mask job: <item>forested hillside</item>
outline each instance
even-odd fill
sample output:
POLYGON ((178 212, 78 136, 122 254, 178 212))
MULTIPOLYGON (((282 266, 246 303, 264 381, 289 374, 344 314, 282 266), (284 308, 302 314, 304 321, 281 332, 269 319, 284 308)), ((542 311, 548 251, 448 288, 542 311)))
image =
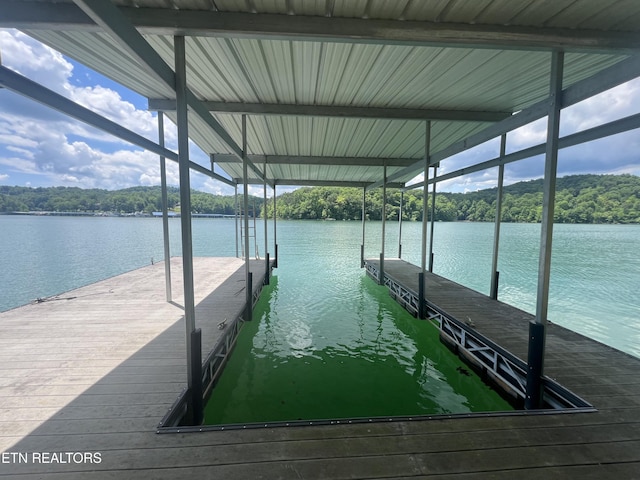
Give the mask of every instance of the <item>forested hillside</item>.
MULTIPOLYGON (((71 187, 32 188, 24 187, 14 187, 0 186, 0 212, 36 212, 40 211, 53 212, 85 212, 125 214, 137 212, 149 213, 162 210, 160 186, 148 187, 136 187, 113 191, 98 189, 83 189, 71 187)), ((197 213, 233 215, 234 211, 235 200, 234 196, 220 196, 192 190, 192 212, 197 213)), ((168 205, 171 210, 179 210, 179 190, 174 187, 168 187, 168 205)), ((256 204, 256 211, 260 213, 263 202, 262 198, 255 198, 251 197, 251 205, 256 204)))
MULTIPOLYGON (((557 184, 555 218, 558 223, 640 223, 640 177, 629 175, 579 175, 559 178, 557 184)), ((160 187, 137 187, 114 191, 63 187, 37 188, 0 186, 0 212, 52 211, 57 212, 110 212, 120 214, 158 211, 162 208, 160 187)), ((279 196, 277 202, 278 217, 288 219, 315 219, 360 220, 362 212, 362 188, 306 187, 279 196)), ((468 193, 436 193, 435 219, 439 221, 494 221, 497 188, 468 193)), ((540 222, 542 209, 542 179, 505 186, 502 220, 506 222, 540 222)), ((192 212, 197 213, 234 214, 234 196, 218 196, 202 192, 192 191, 192 212)), ((422 219, 422 190, 412 190, 404 193, 403 219, 418 221, 422 219)), ((382 209, 382 188, 366 194, 366 217, 371 220, 380 220, 382 209)), ((387 219, 398 219, 401 194, 399 190, 387 190, 387 219)), ((168 188, 169 209, 179 210, 179 192, 177 188, 168 188)), ((263 201, 260 197, 250 200, 260 215, 263 201)), ((270 200, 267 207, 268 215, 272 216, 273 204, 270 200)), ((430 213, 431 194, 428 200, 430 213)))
MULTIPOLYGON (((640 223, 640 177, 629 175, 579 175, 559 178, 557 184, 555 218, 558 223, 640 223)), ((362 189, 315 187, 299 189, 278 197, 277 208, 279 217, 291 219, 360 219, 362 212, 362 189)), ((435 219, 439 221, 494 221, 497 187, 470 193, 436 193, 435 219)), ((504 188, 502 220, 506 222, 541 222, 543 181, 539 179, 510 185, 504 188)), ((422 220, 422 190, 412 190, 404 193, 403 220, 422 220)), ((366 195, 366 214, 368 219, 381 220, 382 189, 378 189, 366 195)), ((387 219, 397 219, 401 195, 399 190, 387 190, 387 219)), ((271 216, 273 205, 269 203, 267 210, 271 216)), ((431 195, 428 196, 429 214, 431 207, 431 195)))

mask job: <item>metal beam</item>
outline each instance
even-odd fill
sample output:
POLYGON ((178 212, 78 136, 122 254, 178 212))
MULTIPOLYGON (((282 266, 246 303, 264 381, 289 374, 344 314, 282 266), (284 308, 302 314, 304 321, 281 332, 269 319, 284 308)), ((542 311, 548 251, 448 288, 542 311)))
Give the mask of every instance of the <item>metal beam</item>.
MULTIPOLYGON (((560 108, 565 108, 640 76, 640 54, 635 55, 572 85, 563 90, 560 100, 560 108)), ((550 99, 546 98, 519 112, 506 119, 492 125, 479 132, 449 146, 431 156, 431 164, 437 163, 447 158, 479 145, 492 139, 547 116, 550 99)), ((399 179, 416 176, 423 168, 423 160, 417 160, 414 164, 389 176, 389 181, 395 181, 399 179)), ((371 184, 366 188, 369 190, 379 187, 382 183, 378 181, 371 184)))
POLYGON ((193 424, 197 425, 202 422, 201 399, 202 381, 200 358, 195 361, 193 351, 199 351, 200 346, 192 344, 199 338, 193 334, 196 330, 192 240, 190 171, 188 161, 189 156, 188 111, 186 96, 187 85, 186 76, 185 44, 184 37, 174 37, 175 50, 177 109, 177 125, 179 156, 180 199, 181 205, 181 227, 184 303, 184 315, 186 331, 187 379, 191 399, 189 410, 191 414, 193 424))
POLYGON ((543 393, 544 389, 542 378, 544 372, 545 342, 549 295, 551 262, 556 185, 560 120, 562 87, 564 63, 564 52, 554 52, 552 59, 550 90, 550 101, 547 128, 547 139, 546 143, 543 200, 538 278, 537 289, 535 322, 531 322, 529 333, 527 381, 526 386, 525 409, 538 409, 543 407, 543 393))
POLYGON ((387 168, 385 164, 383 172, 382 199, 382 206, 381 213, 382 221, 381 244, 381 249, 379 263, 379 277, 378 281, 380 285, 384 285, 385 267, 384 269, 385 253, 386 222, 387 187, 387 168))
MULTIPOLYGON (((0 86, 6 88, 56 110, 89 125, 106 132, 127 142, 176 162, 180 161, 177 153, 159 145, 84 107, 37 83, 3 66, 0 66, 0 86)), ((189 168, 229 185, 234 186, 233 181, 216 174, 196 163, 189 161, 189 168)))
MULTIPOLYGON (((504 169, 504 162, 499 166, 496 202, 496 212, 494 230, 494 237, 492 259, 492 264, 490 284, 490 296, 496 301, 498 297, 498 281, 499 277, 498 266, 498 262, 500 238, 500 234, 502 207, 503 193, 504 169)), ((501 135, 500 154, 500 158, 504 157, 506 152, 506 134, 501 135)))
MULTIPOLYGON (((426 271, 427 231, 427 221, 428 191, 427 186, 429 182, 430 149, 431 139, 431 122, 425 122, 425 132, 424 155, 424 159, 421 161, 424 167, 423 198, 423 208, 421 229, 421 272, 423 276, 426 271)), ((423 309, 421 305, 419 309, 423 309)))
MULTIPOLYGON (((171 303, 172 299, 170 256, 170 244, 168 218, 168 200, 166 174, 166 158, 161 155, 160 158, 161 180, 162 221, 163 229, 163 246, 164 256, 166 301, 171 303)), ((164 114, 160 111, 157 118, 158 122, 158 133, 160 146, 164 147, 165 140, 164 129, 164 114)))
MULTIPOLYGON (((356 106, 281 104, 242 103, 211 101, 202 100, 204 106, 209 112, 258 115, 316 116, 324 117, 392 119, 403 120, 429 120, 452 121, 491 122, 499 121, 510 116, 512 112, 439 109, 361 107, 356 106)), ((170 111, 175 108, 175 102, 171 99, 148 99, 148 110, 170 111)))
POLYGON ((434 180, 432 190, 431 217, 430 222, 429 245, 429 272, 433 272, 433 266, 434 256, 433 252, 434 240, 435 210, 436 200, 436 192, 437 180, 435 180, 437 176, 437 172, 438 164, 436 164, 432 166, 433 168, 433 172, 434 180))
MULTIPOLYGON (((78 7, 100 27, 112 35, 115 40, 152 75, 172 90, 176 91, 176 78, 174 72, 136 29, 136 28, 117 6, 108 1, 102 0, 74 0, 78 7)), ((242 158, 242 150, 220 123, 215 120, 208 111, 187 87, 186 94, 186 101, 195 114, 205 121, 218 138, 240 159, 242 158)), ((261 178, 261 172, 250 161, 249 165, 256 174, 261 178)))
MULTIPOLYGON (((248 158, 256 163, 267 163, 273 165, 283 164, 284 165, 304 165, 355 166, 366 166, 383 167, 385 163, 390 167, 405 167, 412 164, 416 161, 414 158, 392 158, 370 157, 343 157, 321 156, 270 155, 249 155, 248 158)), ((234 155, 228 154, 214 154, 215 161, 220 164, 225 163, 238 163, 237 159, 234 155)))
POLYGON ((243 162, 243 214, 242 221, 244 225, 244 250, 245 272, 245 298, 246 306, 244 320, 249 322, 252 318, 253 305, 252 284, 252 277, 250 269, 250 262, 249 253, 250 249, 249 242, 249 222, 248 217, 249 213, 248 196, 249 198, 248 187, 248 161, 246 156, 247 146, 247 132, 246 117, 244 114, 241 121, 242 123, 242 140, 243 162))
MULTIPOLYGON (((636 114, 630 116, 560 138, 558 146, 559 149, 567 148, 591 141, 597 140, 609 136, 640 128, 640 114, 636 114)), ((504 165, 545 153, 546 144, 542 143, 534 146, 467 167, 445 174, 441 175, 434 179, 429 180, 429 185, 435 181, 440 182, 495 167, 504 165)), ((423 187, 424 182, 418 182, 404 188, 405 191, 423 187)))
MULTIPOLYGON (((295 21, 288 15, 243 13, 195 10, 179 10, 164 8, 141 8, 119 7, 120 12, 143 34, 228 37, 241 38, 261 38, 284 40, 424 46, 434 46, 539 50, 562 49, 566 51, 593 52, 630 51, 640 48, 640 36, 635 32, 622 32, 537 26, 493 25, 378 19, 347 18, 295 15, 295 21)), ((5 1, 0 27, 10 27, 24 29, 74 29, 95 31, 96 27, 77 9, 64 3, 5 1)))
MULTIPOLYGON (((275 185, 286 186, 316 186, 339 187, 352 187, 363 188, 369 185, 369 182, 347 181, 312 180, 298 179, 276 179, 274 181, 275 185)), ((387 183, 387 188, 399 189, 404 187, 404 184, 400 183, 387 183)), ((249 179, 248 184, 261 184, 261 181, 257 179, 249 179)))

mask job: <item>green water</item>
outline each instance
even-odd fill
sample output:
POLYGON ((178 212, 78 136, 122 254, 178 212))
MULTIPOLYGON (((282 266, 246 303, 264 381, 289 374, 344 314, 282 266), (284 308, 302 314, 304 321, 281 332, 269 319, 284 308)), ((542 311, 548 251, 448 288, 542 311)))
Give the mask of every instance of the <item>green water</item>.
POLYGON ((311 257, 296 257, 295 265, 282 260, 271 285, 265 290, 254 312, 254 320, 244 325, 232 356, 205 410, 205 424, 214 424, 418 415, 511 410, 509 404, 487 386, 439 341, 437 327, 429 322, 416 320, 389 297, 387 289, 376 284, 353 262, 333 262, 330 268, 319 268, 332 259, 321 254, 311 257))
MULTIPOLYGON (((362 232, 360 222, 324 222, 278 221, 279 264, 277 288, 265 291, 254 322, 247 324, 228 372, 231 377, 260 391, 280 392, 288 389, 268 388, 280 381, 292 385, 286 398, 260 399, 259 394, 238 390, 240 397, 229 396, 224 411, 242 404, 267 412, 267 403, 277 405, 293 419, 296 392, 309 385, 341 397, 339 402, 314 394, 309 397, 328 411, 339 405, 365 405, 371 411, 315 412, 314 417, 377 415, 378 398, 392 399, 383 415, 405 414, 405 399, 412 395, 415 406, 427 405, 436 397, 440 408, 490 409, 477 403, 483 400, 465 393, 471 379, 457 371, 458 361, 440 348, 432 348, 435 334, 431 325, 415 321, 394 303, 385 291, 366 278, 359 266, 362 232), (252 347, 268 361, 259 365, 241 352, 252 347), (377 384, 365 395, 361 384, 377 384), (234 363, 246 356, 247 370, 234 363), (393 380, 388 373, 392 364, 399 377, 393 380), (329 364, 338 364, 338 373, 330 373, 329 364), (347 390, 340 382, 359 387, 347 390), (279 380, 271 374, 284 371, 279 380), (439 400, 454 399, 450 404, 439 400)), ((101 218, 0 216, 0 312, 29 302, 36 298, 57 294, 162 259, 162 221, 150 218, 101 218)), ((555 225, 549 308, 549 320, 640 358, 640 225, 555 225)), ((493 223, 440 222, 435 225, 434 272, 485 294, 489 292, 493 223)), ((503 224, 500 245, 500 299, 527 311, 535 311, 540 224, 503 224)), ((233 220, 194 219, 194 256, 235 256, 235 237, 233 220)), ((420 261, 421 224, 411 222, 403 224, 403 258, 417 265, 420 261)), ((367 222, 365 256, 377 258, 381 247, 381 222, 367 222)), ((386 257, 397 256, 398 224, 387 223, 386 257)), ((180 221, 174 218, 170 223, 171 255, 180 255, 180 221)), ((273 230, 269 221, 269 244, 273 254, 273 230)), ((258 238, 262 237, 263 222, 257 222, 258 238)), ((216 401, 224 394, 216 390, 216 401)))

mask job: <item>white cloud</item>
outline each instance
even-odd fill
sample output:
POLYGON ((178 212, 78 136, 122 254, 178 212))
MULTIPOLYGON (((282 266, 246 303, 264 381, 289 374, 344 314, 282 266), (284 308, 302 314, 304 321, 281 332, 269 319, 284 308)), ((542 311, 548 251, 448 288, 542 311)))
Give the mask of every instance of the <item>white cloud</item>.
MULTIPOLYGON (((29 175, 38 175, 41 184, 106 188, 111 189, 159 181, 159 164, 157 155, 145 152, 109 134, 67 117, 9 91, 0 91, 0 107, 4 113, 0 121, 0 180, 10 179, 25 178, 29 175)), ((113 121, 118 124, 152 140, 157 142, 157 120, 151 112, 136 109, 133 104, 122 99, 119 93, 99 85, 77 86, 72 84, 73 65, 59 53, 20 32, 13 30, 1 30, 0 45, 4 65, 113 121)), ((175 137, 175 129, 166 121, 168 142, 175 137)), ((168 168, 171 183, 178 184, 176 169, 168 168)))
POLYGON ((0 49, 2 53, 2 61, 3 65, 63 95, 67 94, 66 81, 70 77, 73 67, 60 53, 48 47, 17 30, 0 30, 0 49))
POLYGON ((99 86, 88 86, 79 88, 71 86, 70 99, 130 130, 153 141, 157 141, 157 119, 152 113, 147 111, 137 110, 133 104, 122 99, 119 93, 107 88, 99 86))

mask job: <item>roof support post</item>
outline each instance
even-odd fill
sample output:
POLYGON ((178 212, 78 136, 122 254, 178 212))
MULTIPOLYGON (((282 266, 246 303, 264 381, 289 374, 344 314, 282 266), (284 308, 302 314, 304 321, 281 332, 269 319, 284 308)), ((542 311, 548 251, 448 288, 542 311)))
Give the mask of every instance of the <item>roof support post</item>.
POLYGON ((378 281, 380 285, 384 285, 384 269, 385 247, 386 223, 386 214, 387 192, 387 168, 385 163, 383 170, 383 193, 381 214, 382 218, 382 226, 380 264, 379 277, 378 281))
POLYGON ((238 216, 239 212, 238 191, 238 187, 237 182, 234 186, 234 204, 235 234, 236 257, 240 258, 239 247, 239 232, 238 234, 239 227, 238 216))
POLYGON ((422 217, 421 246, 421 269, 418 280, 418 318, 422 319, 426 318, 425 297, 426 256, 427 243, 427 213, 428 185, 430 156, 431 122, 427 121, 425 124, 425 138, 424 171, 423 194, 422 217))
POLYGON ((434 165, 433 170, 434 178, 432 190, 432 197, 430 226, 429 241, 429 271, 433 273, 433 264, 434 256, 433 252, 434 238, 435 210, 436 198, 436 183, 437 171, 438 165, 434 165))
POLYGON ((273 191, 273 225, 274 247, 274 267, 277 268, 278 264, 278 254, 277 233, 277 223, 276 216, 277 218, 276 199, 276 189, 275 180, 274 178, 273 191))
MULTIPOLYGON (((172 299, 171 278, 170 255, 169 230, 168 219, 168 198, 167 191, 166 168, 166 159, 164 155, 160 155, 161 190, 162 214, 164 256, 166 301, 171 303, 172 299)), ((158 112, 158 130, 159 144, 161 148, 165 148, 164 125, 164 116, 163 112, 158 112)))
POLYGON ((269 284, 269 267, 270 257, 268 247, 268 226, 267 203, 267 167, 266 160, 265 158, 264 168, 263 191, 263 203, 262 210, 264 222, 264 242, 265 248, 264 252, 265 258, 265 279, 264 284, 267 285, 269 284))
POLYGON ((553 51, 552 58, 549 105, 545 162, 543 202, 536 311, 535 321, 530 323, 527 381, 525 403, 525 409, 543 408, 543 388, 542 377, 544 373, 545 338, 548 308, 551 257, 557 168, 561 103, 564 53, 553 51))
POLYGON ((398 258, 401 259, 402 249, 402 213, 404 197, 404 191, 401 191, 400 203, 399 210, 399 218, 398 220, 399 224, 398 245, 398 258))
POLYGON ((190 422, 197 426, 202 420, 202 382, 201 375, 196 375, 200 366, 193 365, 193 357, 192 352, 196 347, 192 343, 192 339, 199 337, 193 335, 195 329, 195 311, 192 244, 190 174, 189 161, 189 147, 186 74, 185 47, 185 38, 177 35, 174 39, 176 74, 176 95, 180 190, 181 213, 182 249, 184 294, 184 307, 186 328, 188 388, 191 393, 190 398, 190 422))
MULTIPOLYGON (((499 167, 496 206, 496 212, 494 234, 494 240, 492 262, 490 295, 492 299, 497 300, 498 296, 498 283, 499 279, 498 264, 500 234, 503 192, 504 170, 504 163, 500 163, 499 167)), ((499 158, 503 160, 506 150, 506 133, 501 135, 500 153, 499 158)))
POLYGON ((247 150, 247 138, 246 115, 242 115, 242 147, 243 169, 243 206, 244 238, 245 278, 245 298, 246 304, 245 317, 245 321, 250 321, 252 318, 252 290, 250 266, 249 226, 248 211, 249 213, 248 194, 248 173, 247 150))
POLYGON ((366 188, 363 188, 362 203, 362 232, 361 255, 361 268, 364 268, 364 257, 365 235, 365 230, 366 208, 366 188))
POLYGON ((421 262, 421 269, 423 273, 426 271, 427 231, 427 214, 428 206, 427 202, 428 198, 428 180, 429 174, 430 148, 431 126, 431 122, 427 121, 425 124, 425 147, 424 170, 423 197, 422 231, 421 262))

